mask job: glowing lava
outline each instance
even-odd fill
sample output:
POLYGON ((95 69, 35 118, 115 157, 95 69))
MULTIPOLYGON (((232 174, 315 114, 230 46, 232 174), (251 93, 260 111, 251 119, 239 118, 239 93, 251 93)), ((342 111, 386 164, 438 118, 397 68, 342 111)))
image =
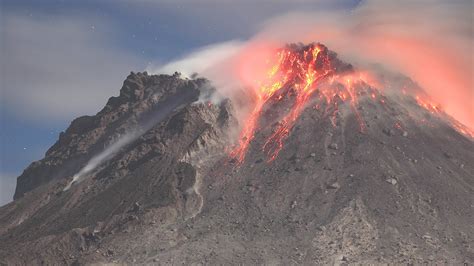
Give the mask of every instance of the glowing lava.
POLYGON ((281 69, 285 72, 285 77, 290 77, 289 79, 294 81, 293 85, 296 95, 295 102, 290 112, 282 119, 274 133, 268 138, 264 145, 263 149, 270 157, 269 161, 274 160, 283 147, 283 142, 288 136, 292 127, 301 113, 310 97, 317 87, 318 82, 332 73, 333 68, 331 67, 326 48, 318 46, 313 46, 301 54, 295 54, 287 51, 288 58, 283 62, 285 66, 281 69))
POLYGON ((274 132, 265 143, 263 150, 270 156, 270 160, 274 160, 283 146, 283 143, 297 119, 303 110, 311 95, 316 89, 319 82, 333 73, 334 69, 330 62, 327 48, 318 44, 314 44, 299 50, 287 48, 278 51, 278 60, 270 69, 267 80, 256 92, 256 101, 255 106, 245 124, 241 133, 238 146, 231 153, 231 157, 235 158, 239 163, 243 162, 245 155, 254 136, 255 132, 263 107, 277 92, 290 86, 294 90, 296 97, 294 104, 290 112, 283 118, 274 132))
POLYGON ((415 98, 419 106, 420 106, 429 111, 430 113, 435 114, 442 112, 441 106, 438 104, 436 104, 431 101, 426 97, 423 97, 419 95, 415 97, 415 98))
MULTIPOLYGON (((434 115, 442 116, 446 116, 440 104, 434 102, 427 96, 422 95, 418 95, 416 96, 415 97, 416 101, 419 106, 425 109, 429 112, 434 115)), ((473 130, 451 117, 447 117, 447 119, 451 126, 455 129, 460 133, 468 137, 473 138, 474 138, 474 130, 473 130)))
MULTIPOLYGON (((230 157, 236 160, 238 164, 243 163, 246 154, 255 135, 265 105, 271 101, 279 101, 286 96, 292 96, 294 99, 290 110, 280 118, 278 123, 270 135, 264 142, 262 150, 268 157, 268 162, 274 161, 277 157, 296 122, 315 92, 321 101, 313 108, 319 109, 322 103, 326 105, 324 113, 328 114, 332 110, 331 124, 336 127, 336 117, 339 102, 348 102, 362 132, 366 132, 366 123, 359 112, 357 106, 361 89, 370 87, 370 89, 364 89, 367 94, 367 99, 379 102, 382 107, 389 111, 385 105, 386 97, 377 92, 375 88, 381 88, 381 84, 370 74, 366 72, 354 71, 351 66, 341 62, 324 46, 320 44, 312 44, 307 46, 292 45, 278 51, 273 63, 269 66, 264 81, 257 82, 258 86, 251 92, 254 102, 253 108, 244 123, 237 145, 230 153, 230 157)), ((427 97, 415 96, 418 105, 429 111, 431 114, 439 116, 444 113, 440 106, 429 101, 427 97)), ((450 123, 461 133, 472 136, 472 131, 455 121, 450 123)), ((402 124, 399 122, 394 125, 398 130, 403 130, 402 124)), ((406 91, 404 87, 401 91, 406 96, 406 91)))

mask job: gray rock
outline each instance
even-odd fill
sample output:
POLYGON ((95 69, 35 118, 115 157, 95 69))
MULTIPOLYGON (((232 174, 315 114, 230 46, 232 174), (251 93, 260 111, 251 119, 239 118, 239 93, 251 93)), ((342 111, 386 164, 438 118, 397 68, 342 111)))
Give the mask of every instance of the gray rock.
POLYGON ((338 150, 338 144, 336 143, 331 143, 328 147, 329 149, 338 150))
POLYGON ((386 181, 387 182, 393 185, 395 185, 399 182, 394 178, 390 178, 386 179, 386 181))
POLYGON ((328 187, 326 188, 331 189, 339 189, 340 187, 339 183, 337 182, 335 182, 326 186, 328 187))
POLYGON ((393 130, 388 128, 384 128, 382 131, 385 135, 389 136, 393 136, 394 134, 393 130))
POLYGON ((446 158, 451 159, 453 156, 448 152, 444 152, 443 154, 446 158))
POLYGON ((294 201, 292 202, 290 207, 292 208, 290 209, 294 209, 296 207, 297 203, 298 202, 294 201))

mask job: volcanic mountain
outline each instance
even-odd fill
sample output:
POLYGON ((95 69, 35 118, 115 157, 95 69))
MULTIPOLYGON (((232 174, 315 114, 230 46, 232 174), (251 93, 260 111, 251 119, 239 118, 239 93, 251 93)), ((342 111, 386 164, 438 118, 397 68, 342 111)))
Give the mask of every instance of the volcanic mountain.
POLYGON ((469 130, 444 113, 440 107, 432 103, 415 83, 404 77, 397 78, 398 89, 387 90, 387 81, 380 82, 339 59, 336 54, 320 44, 302 45, 288 45, 277 52, 276 60, 259 87, 247 93, 249 108, 244 118, 240 118, 235 99, 213 101, 207 96, 220 92, 207 79, 142 73, 131 73, 125 81, 118 97, 112 97, 98 114, 76 118, 41 160, 33 163, 18 178, 14 202, 0 208, 0 264, 77 264, 100 263, 167 264, 271 264, 466 263, 474 263, 474 145, 469 130))

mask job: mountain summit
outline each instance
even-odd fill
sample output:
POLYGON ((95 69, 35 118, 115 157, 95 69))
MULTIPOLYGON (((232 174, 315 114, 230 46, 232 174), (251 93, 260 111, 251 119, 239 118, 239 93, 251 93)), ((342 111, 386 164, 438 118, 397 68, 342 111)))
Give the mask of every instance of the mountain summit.
POLYGON ((0 208, 0 264, 73 264, 106 263, 161 264, 279 264, 474 263, 474 178, 474 144, 468 130, 430 102, 415 84, 405 77, 400 90, 388 90, 385 82, 376 82, 369 75, 338 59, 337 55, 321 44, 295 44, 281 48, 261 86, 246 94, 250 107, 242 119, 232 98, 213 102, 208 96, 219 91, 207 79, 142 73, 131 73, 124 82, 119 96, 110 98, 105 107, 96 115, 77 118, 46 153, 45 158, 30 165, 18 179, 14 202, 0 208))

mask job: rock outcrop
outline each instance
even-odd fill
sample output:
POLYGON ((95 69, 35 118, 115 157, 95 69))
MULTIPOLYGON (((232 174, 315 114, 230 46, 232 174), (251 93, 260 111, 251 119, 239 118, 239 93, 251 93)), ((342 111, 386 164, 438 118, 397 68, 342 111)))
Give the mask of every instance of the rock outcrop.
POLYGON ((185 105, 196 100, 199 95, 198 88, 203 86, 208 82, 204 79, 190 80, 182 80, 178 75, 170 76, 165 75, 155 76, 150 76, 146 73, 131 73, 125 81, 118 97, 111 97, 104 108, 96 116, 85 116, 75 119, 66 131, 61 133, 58 140, 46 153, 45 158, 30 165, 18 179, 14 199, 20 198, 27 192, 50 181, 65 178, 77 173, 84 164, 127 131, 149 121, 142 121, 162 110, 153 110, 171 102, 177 102, 185 105))

